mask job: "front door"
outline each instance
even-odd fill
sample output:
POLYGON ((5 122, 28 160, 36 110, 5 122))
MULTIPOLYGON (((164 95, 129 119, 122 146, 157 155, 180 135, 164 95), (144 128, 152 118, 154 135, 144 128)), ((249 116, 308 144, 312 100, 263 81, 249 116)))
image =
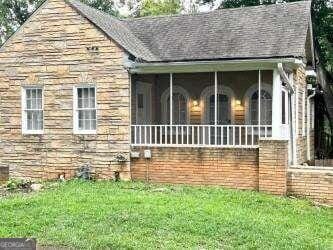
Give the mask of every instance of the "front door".
POLYGON ((151 116, 151 88, 151 84, 147 83, 138 82, 136 85, 136 124, 144 125, 147 124, 151 124, 152 121, 151 116))

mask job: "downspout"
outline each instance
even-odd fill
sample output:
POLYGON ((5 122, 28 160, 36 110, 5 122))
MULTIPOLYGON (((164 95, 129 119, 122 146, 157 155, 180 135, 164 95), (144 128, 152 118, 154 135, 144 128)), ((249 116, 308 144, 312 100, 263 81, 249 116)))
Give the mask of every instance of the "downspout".
POLYGON ((283 68, 283 64, 282 63, 278 63, 278 71, 281 77, 286 84, 286 86, 288 90, 288 105, 289 125, 290 139, 290 143, 291 159, 292 164, 295 164, 294 159, 295 159, 294 154, 294 142, 293 144, 294 136, 293 125, 292 106, 292 101, 291 101, 293 93, 295 92, 293 87, 290 82, 289 78, 283 68))
POLYGON ((278 63, 278 70, 281 77, 286 84, 287 85, 287 89, 288 89, 291 95, 294 94, 294 90, 292 85, 291 84, 289 79, 283 68, 283 64, 282 63, 278 63))
POLYGON ((311 122, 310 117, 310 99, 314 97, 316 93, 316 91, 315 90, 312 94, 307 97, 307 160, 309 161, 311 159, 310 144, 310 133, 311 125, 310 127, 311 122))

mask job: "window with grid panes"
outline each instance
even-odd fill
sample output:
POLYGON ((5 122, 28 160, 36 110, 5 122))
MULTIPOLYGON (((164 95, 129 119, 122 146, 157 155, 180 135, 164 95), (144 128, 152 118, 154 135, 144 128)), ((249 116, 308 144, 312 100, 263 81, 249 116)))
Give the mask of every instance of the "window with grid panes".
POLYGON ((74 106, 75 108, 75 120, 74 124, 75 124, 74 130, 78 133, 82 132, 83 133, 95 133, 97 125, 96 104, 96 87, 77 87, 75 90, 74 106))
POLYGON ((43 89, 40 87, 25 87, 22 91, 22 119, 23 133, 42 133, 43 131, 43 89))

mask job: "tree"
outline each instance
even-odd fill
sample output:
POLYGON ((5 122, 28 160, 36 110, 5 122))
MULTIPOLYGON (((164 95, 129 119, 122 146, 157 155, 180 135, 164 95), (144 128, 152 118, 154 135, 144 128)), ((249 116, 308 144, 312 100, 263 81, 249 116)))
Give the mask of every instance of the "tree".
POLYGON ((332 5, 329 5, 329 0, 316 0, 312 2, 313 27, 315 36, 316 43, 320 50, 320 57, 327 70, 332 74, 333 72, 333 9, 332 5))
POLYGON ((33 9, 40 4, 41 0, 18 0, 12 1, 4 0, 0 0, 0 43, 7 39, 20 25, 22 25, 29 16, 33 9))
POLYGON ((143 0, 142 4, 138 11, 137 16, 155 16, 160 15, 175 14, 179 13, 181 9, 181 5, 180 0, 143 0))
POLYGON ((113 0, 79 0, 86 4, 92 7, 107 13, 114 16, 118 16, 119 14, 119 13, 115 7, 115 4, 113 0))

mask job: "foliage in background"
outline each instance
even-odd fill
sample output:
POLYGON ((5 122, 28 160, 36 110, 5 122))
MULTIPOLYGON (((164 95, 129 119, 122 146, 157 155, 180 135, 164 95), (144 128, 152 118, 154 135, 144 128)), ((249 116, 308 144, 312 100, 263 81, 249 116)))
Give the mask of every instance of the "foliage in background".
POLYGON ((312 6, 312 16, 313 26, 316 42, 319 47, 320 51, 320 57, 322 62, 330 73, 333 74, 333 6, 329 2, 329 0, 314 0, 312 6))
POLYGON ((181 9, 181 5, 180 0, 143 0, 141 7, 139 8, 138 15, 136 15, 140 17, 147 16, 153 16, 162 15, 175 14, 179 13, 181 9))
MULTIPOLYGON (((32 12, 38 8, 45 0, 0 0, 0 44, 10 37, 13 32, 20 26, 25 22, 32 12)), ((79 0, 95 8, 116 16, 120 13, 115 9, 113 0, 79 0)))
POLYGON ((40 0, 18 0, 12 1, 4 0, 0 0, 0 43, 7 39, 19 26, 23 24, 30 14, 35 8, 36 3, 40 2, 40 0))
POLYGON ((119 14, 120 13, 116 10, 114 1, 112 0, 81 0, 79 1, 83 2, 88 5, 97 9, 105 12, 109 14, 114 16, 118 16, 119 14))

